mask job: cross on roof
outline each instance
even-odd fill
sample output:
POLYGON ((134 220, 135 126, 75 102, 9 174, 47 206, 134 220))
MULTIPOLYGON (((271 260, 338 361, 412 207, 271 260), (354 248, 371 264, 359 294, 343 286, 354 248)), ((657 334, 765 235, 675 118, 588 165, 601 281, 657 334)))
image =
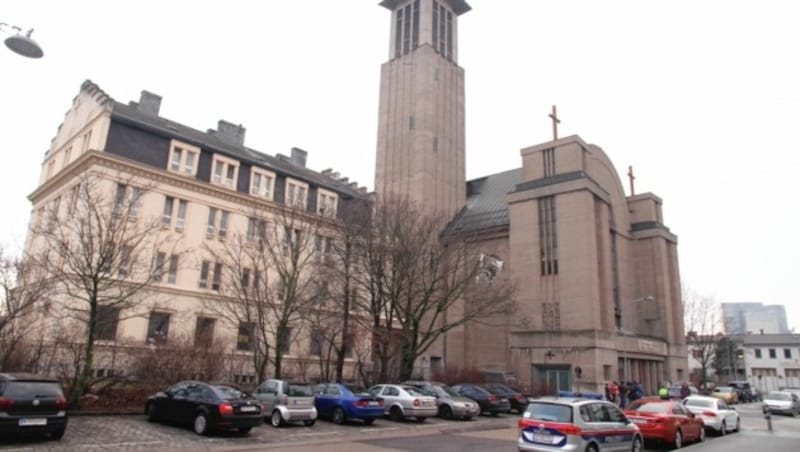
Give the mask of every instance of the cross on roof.
POLYGON ((552 112, 548 115, 551 119, 552 121, 553 133, 553 141, 556 141, 558 139, 557 126, 561 121, 560 120, 557 116, 556 110, 556 106, 554 104, 552 107, 552 112))
POLYGON ((634 188, 634 183, 635 177, 633 173, 632 166, 633 165, 629 165, 629 170, 627 174, 629 178, 630 182, 630 194, 632 197, 635 193, 634 188))

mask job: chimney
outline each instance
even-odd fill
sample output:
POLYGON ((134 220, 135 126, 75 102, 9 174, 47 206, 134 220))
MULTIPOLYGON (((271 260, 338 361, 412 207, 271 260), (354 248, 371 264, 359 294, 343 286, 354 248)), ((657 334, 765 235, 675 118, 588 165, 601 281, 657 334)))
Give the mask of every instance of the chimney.
POLYGON ((306 166, 307 155, 308 155, 307 151, 301 149, 296 147, 291 147, 291 155, 290 160, 294 165, 305 168, 306 166))
POLYGON ((227 144, 240 147, 244 146, 245 133, 246 129, 241 125, 236 125, 224 120, 219 120, 217 130, 214 134, 219 139, 227 144))
POLYGON ((148 115, 157 117, 159 113, 160 105, 162 99, 161 96, 151 93, 145 90, 141 90, 140 100, 137 106, 138 111, 148 115))

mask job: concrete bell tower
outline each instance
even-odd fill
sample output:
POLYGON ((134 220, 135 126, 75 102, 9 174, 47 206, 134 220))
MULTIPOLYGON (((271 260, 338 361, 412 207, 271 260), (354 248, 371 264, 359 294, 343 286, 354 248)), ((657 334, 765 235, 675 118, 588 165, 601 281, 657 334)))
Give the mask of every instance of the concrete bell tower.
POLYGON ((457 17, 471 9, 464 0, 383 0, 380 5, 392 11, 389 58, 381 67, 381 77, 375 185, 378 198, 395 197, 404 198, 450 218, 464 206, 466 194, 465 173, 465 104, 464 71, 457 63, 457 17))

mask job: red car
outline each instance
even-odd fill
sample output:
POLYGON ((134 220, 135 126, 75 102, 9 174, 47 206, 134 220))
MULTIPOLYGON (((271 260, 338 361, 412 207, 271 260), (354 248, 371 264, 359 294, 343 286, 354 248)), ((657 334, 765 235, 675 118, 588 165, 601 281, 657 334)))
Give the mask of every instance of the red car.
POLYGON ((656 440, 664 442, 676 449, 681 448, 684 443, 692 441, 697 441, 701 442, 705 440, 705 431, 703 422, 701 417, 695 415, 687 409, 677 400, 664 399, 656 397, 645 397, 630 403, 624 411, 629 420, 636 424, 646 440, 656 440))

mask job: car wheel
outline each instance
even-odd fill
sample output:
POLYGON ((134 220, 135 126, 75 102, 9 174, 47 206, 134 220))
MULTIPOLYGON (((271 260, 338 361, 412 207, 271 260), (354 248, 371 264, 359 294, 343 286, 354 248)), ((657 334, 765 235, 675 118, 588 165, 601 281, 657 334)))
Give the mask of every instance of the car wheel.
POLYGON ((596 445, 592 444, 588 446, 587 447, 585 450, 587 452, 598 452, 598 449, 596 445))
POLYGON ((403 420, 404 417, 402 411, 399 407, 395 406, 394 406, 390 409, 390 413, 389 415, 391 420, 398 422, 403 420))
POLYGON ((374 418, 366 418, 368 419, 363 419, 363 423, 364 425, 369 426, 373 424, 375 420, 374 418))
POLYGON ((419 423, 423 423, 425 422, 427 418, 425 417, 416 417, 416 422, 419 423))
POLYGON ((315 423, 315 419, 311 419, 309 420, 304 420, 304 425, 308 427, 313 426, 315 423))
POLYGON ((643 448, 643 446, 642 441, 640 437, 634 437, 631 450, 633 452, 642 452, 643 448))
POLYGON ((725 422, 723 419, 719 433, 720 436, 722 436, 726 435, 727 431, 727 427, 725 422))
POLYGON ((242 428, 238 428, 238 432, 243 435, 247 435, 251 431, 252 427, 240 427, 242 428))
POLYGON ((706 434, 704 426, 701 425, 699 435, 698 441, 700 442, 704 442, 706 438, 706 434))
POLYGON ((147 420, 150 422, 154 422, 158 419, 156 414, 157 410, 156 406, 152 403, 147 405, 146 410, 147 420))
POLYGON ((674 449, 680 449, 682 446, 682 434, 680 429, 677 429, 675 433, 672 444, 674 449))
POLYGON ((195 418, 193 425, 195 433, 199 435, 206 435, 208 432, 208 419, 205 413, 198 413, 195 418))
POLYGON ((271 416, 271 425, 276 428, 281 427, 284 423, 283 419, 279 410, 274 410, 271 416))
POLYGON ((741 427, 740 424, 740 418, 737 418, 736 425, 734 431, 735 432, 739 432, 741 427))
POLYGON ((439 417, 443 418, 444 419, 449 420, 453 418, 453 412, 452 408, 448 405, 441 405, 439 408, 439 414, 438 412, 439 417))
POLYGON ((60 440, 63 436, 65 433, 65 427, 61 429, 57 430, 50 433, 50 438, 54 440, 60 440))
POLYGON ((470 416, 466 416, 468 417, 464 417, 463 420, 466 421, 471 421, 472 419, 472 417, 470 416))
POLYGON ((345 416, 343 411, 341 408, 337 407, 338 408, 335 408, 332 414, 332 422, 339 425, 343 424, 345 420, 345 416))

